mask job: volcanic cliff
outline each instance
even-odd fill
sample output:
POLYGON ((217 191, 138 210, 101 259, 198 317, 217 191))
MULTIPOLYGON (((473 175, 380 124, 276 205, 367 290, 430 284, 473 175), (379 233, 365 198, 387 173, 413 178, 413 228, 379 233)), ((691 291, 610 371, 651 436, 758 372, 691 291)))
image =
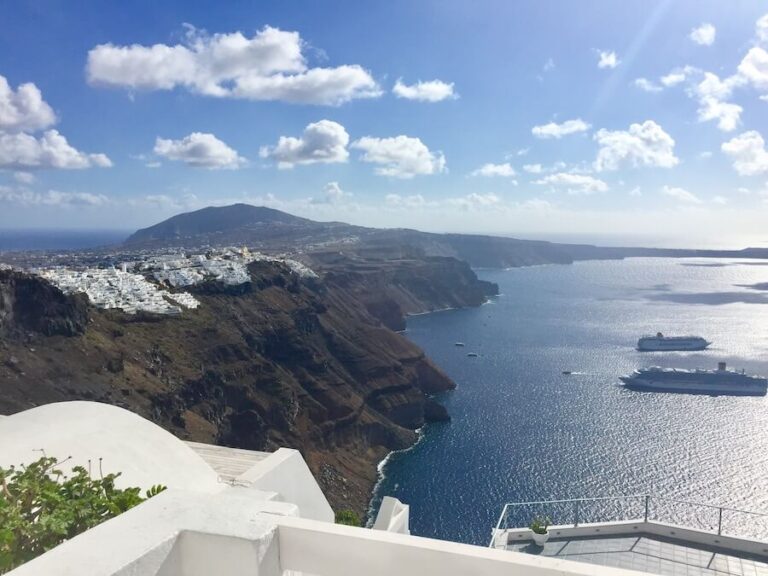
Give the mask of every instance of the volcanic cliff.
POLYGON ((300 449, 334 507, 364 511, 376 478, 376 465, 389 451, 409 446, 415 439, 415 430, 430 420, 447 420, 448 414, 431 396, 452 389, 454 384, 420 349, 394 330, 404 328, 404 314, 452 306, 478 305, 498 290, 495 285, 479 281, 466 263, 449 258, 423 258, 373 263, 319 256, 321 279, 301 280, 284 265, 274 262, 253 262, 249 268, 252 281, 237 290, 207 285, 205 292, 196 294, 203 305, 178 317, 127 314, 93 308, 82 295, 66 296, 42 279, 17 272, 0 271, 0 413, 6 414, 53 401, 88 399, 120 405, 145 416, 182 438, 260 450, 286 446, 300 449))

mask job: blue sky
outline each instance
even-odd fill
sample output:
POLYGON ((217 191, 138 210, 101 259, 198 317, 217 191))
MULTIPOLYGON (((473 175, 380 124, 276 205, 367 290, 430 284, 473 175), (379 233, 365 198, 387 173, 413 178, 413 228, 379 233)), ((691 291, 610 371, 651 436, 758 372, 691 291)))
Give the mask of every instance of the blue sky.
POLYGON ((579 1, 199 2, 175 2, 15 2, 4 5, 0 37, 0 227, 136 228, 189 209, 238 201, 261 203, 308 217, 370 225, 560 238, 621 236, 655 244, 762 245, 768 243, 768 150, 768 1, 579 1))

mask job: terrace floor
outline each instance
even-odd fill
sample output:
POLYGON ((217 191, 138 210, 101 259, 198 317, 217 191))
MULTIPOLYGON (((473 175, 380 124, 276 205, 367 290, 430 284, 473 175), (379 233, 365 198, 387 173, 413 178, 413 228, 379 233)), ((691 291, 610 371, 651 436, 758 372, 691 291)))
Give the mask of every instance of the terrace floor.
POLYGON ((513 542, 507 545, 506 550, 553 557, 606 566, 644 571, 652 574, 678 576, 768 576, 768 564, 761 558, 735 555, 704 546, 693 547, 689 544, 654 536, 634 535, 632 536, 561 538, 551 538, 542 549, 529 541, 513 542))

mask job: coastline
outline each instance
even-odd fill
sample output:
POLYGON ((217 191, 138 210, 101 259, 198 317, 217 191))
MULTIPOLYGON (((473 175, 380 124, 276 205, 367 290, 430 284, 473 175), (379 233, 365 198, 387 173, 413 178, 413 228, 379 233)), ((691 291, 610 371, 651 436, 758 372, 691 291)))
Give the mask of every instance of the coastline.
POLYGON ((425 435, 425 430, 429 424, 426 424, 416 430, 417 438, 415 442, 409 447, 398 450, 390 451, 377 465, 377 479, 372 490, 365 518, 365 527, 371 528, 375 520, 375 515, 378 511, 378 506, 383 495, 379 498, 378 492, 382 483, 386 478, 386 468, 393 456, 406 453, 416 448, 422 441, 425 435))

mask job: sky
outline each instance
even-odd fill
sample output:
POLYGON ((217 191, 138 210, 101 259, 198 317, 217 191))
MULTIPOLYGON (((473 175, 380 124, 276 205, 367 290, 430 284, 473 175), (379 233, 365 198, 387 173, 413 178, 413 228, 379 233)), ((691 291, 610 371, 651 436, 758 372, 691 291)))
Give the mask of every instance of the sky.
POLYGON ((265 1, 261 2, 21 0, 4 4, 0 24, 0 228, 112 228, 129 230, 150 225, 179 212, 238 202, 265 205, 310 218, 371 226, 654 245, 744 247, 768 244, 768 0, 515 0, 265 1))

